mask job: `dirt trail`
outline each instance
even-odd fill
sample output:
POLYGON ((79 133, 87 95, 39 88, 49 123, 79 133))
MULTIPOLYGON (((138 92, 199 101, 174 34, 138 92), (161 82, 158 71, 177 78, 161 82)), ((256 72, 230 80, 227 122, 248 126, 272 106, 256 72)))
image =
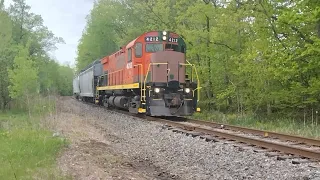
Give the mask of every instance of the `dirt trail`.
POLYGON ((69 97, 57 98, 57 112, 46 118, 43 124, 55 131, 60 136, 65 137, 70 141, 70 145, 63 150, 58 160, 59 167, 65 175, 71 175, 75 179, 133 179, 137 180, 146 179, 179 179, 171 175, 161 171, 159 168, 155 167, 147 161, 139 159, 131 159, 113 149, 113 144, 118 142, 117 137, 112 136, 97 126, 97 121, 100 120, 100 124, 103 116, 95 114, 90 114, 90 105, 84 105, 69 97))

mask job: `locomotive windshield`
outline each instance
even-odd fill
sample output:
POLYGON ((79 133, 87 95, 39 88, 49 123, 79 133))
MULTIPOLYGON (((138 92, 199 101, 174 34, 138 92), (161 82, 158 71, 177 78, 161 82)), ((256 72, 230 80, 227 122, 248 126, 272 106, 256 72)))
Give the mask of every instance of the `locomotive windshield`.
POLYGON ((163 51, 164 50, 163 45, 162 43, 151 43, 153 44, 149 43, 147 44, 146 45, 146 52, 152 52, 163 51))
POLYGON ((184 46, 180 47, 178 45, 174 44, 165 44, 165 48, 164 45, 161 43, 149 43, 147 44, 146 45, 146 52, 156 52, 166 50, 171 50, 173 51, 185 53, 185 48, 184 46))
POLYGON ((185 53, 185 49, 182 45, 181 49, 178 45, 174 44, 165 44, 165 49, 167 50, 171 50, 179 52, 185 53))

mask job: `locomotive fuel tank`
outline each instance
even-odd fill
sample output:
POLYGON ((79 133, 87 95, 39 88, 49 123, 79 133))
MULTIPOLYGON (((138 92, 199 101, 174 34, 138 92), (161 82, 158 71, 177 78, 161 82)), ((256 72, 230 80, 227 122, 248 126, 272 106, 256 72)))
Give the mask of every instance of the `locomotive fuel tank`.
POLYGON ((127 109, 128 109, 128 98, 124 96, 112 96, 110 97, 109 97, 108 101, 109 105, 120 108, 127 109))
POLYGON ((114 100, 116 96, 110 96, 108 99, 108 105, 112 106, 116 106, 114 104, 114 100))

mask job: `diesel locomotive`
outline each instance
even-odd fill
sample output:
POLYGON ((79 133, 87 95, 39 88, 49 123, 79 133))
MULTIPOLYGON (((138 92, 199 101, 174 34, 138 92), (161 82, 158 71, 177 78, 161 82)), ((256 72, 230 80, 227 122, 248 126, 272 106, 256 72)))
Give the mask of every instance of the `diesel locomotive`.
POLYGON ((161 31, 151 31, 143 34, 124 46, 118 51, 110 55, 94 61, 76 75, 73 81, 73 93, 78 99, 95 103, 110 108, 117 108, 124 109, 136 114, 141 113, 151 116, 187 116, 200 111, 197 106, 200 95, 200 89, 197 71, 195 66, 186 60, 186 43, 179 35, 173 32, 161 31))

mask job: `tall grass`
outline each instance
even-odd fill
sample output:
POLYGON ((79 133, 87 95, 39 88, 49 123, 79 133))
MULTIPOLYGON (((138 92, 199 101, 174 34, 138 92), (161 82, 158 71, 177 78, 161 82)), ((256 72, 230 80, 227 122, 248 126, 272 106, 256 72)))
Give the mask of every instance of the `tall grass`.
POLYGON ((218 112, 211 112, 205 111, 203 112, 194 114, 193 118, 198 119, 205 120, 234 125, 264 130, 276 132, 289 134, 307 137, 316 138, 320 138, 320 125, 310 121, 305 122, 300 120, 295 119, 291 119, 283 117, 275 117, 271 118, 265 117, 256 117, 252 115, 225 114, 218 112))
POLYGON ((10 104, 10 112, 29 114, 29 116, 40 116, 55 111, 55 96, 51 96, 51 95, 44 97, 40 95, 32 95, 31 97, 30 95, 31 100, 28 100, 28 103, 24 102, 27 100, 13 100, 10 104))
POLYGON ((55 160, 60 150, 67 142, 62 137, 53 137, 53 133, 41 127, 40 122, 42 116, 49 112, 54 111, 54 102, 48 98, 37 98, 32 100, 33 106, 29 108, 32 116, 28 112, 18 108, 4 112, 0 112, 0 179, 35 179, 35 177, 42 179, 64 179, 56 171, 55 160))

